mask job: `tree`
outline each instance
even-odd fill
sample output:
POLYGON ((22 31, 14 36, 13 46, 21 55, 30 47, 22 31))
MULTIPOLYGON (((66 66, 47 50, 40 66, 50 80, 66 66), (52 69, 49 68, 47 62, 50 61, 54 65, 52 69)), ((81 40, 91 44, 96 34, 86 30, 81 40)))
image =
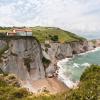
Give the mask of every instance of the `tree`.
POLYGON ((55 36, 51 36, 51 40, 56 42, 57 41, 59 40, 58 35, 53 35, 55 36))

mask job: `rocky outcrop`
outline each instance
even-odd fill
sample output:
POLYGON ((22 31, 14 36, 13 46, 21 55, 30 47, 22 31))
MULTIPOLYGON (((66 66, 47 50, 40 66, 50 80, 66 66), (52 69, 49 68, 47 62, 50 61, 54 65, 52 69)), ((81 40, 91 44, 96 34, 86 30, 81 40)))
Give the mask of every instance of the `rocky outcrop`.
POLYGON ((39 43, 35 38, 31 37, 20 37, 16 38, 12 37, 7 37, 7 39, 4 38, 0 39, 0 48, 3 48, 3 46, 7 46, 9 47, 8 50, 7 50, 2 54, 1 58, 2 62, 0 66, 1 69, 5 72, 16 74, 21 80, 36 80, 44 78, 45 76, 44 68, 42 62, 42 52, 41 47, 39 43))
POLYGON ((1 66, 2 70, 6 71, 7 72, 13 73, 15 74, 23 80, 37 80, 45 77, 45 72, 47 77, 52 77, 58 75, 55 73, 58 67, 57 66, 58 59, 59 60, 66 58, 74 56, 73 55, 85 52, 94 48, 94 43, 86 40, 82 41, 78 41, 63 43, 52 43, 41 44, 41 47, 39 43, 36 38, 30 37, 20 37, 22 38, 18 38, 4 39, 0 39, 0 47, 3 48, 4 48, 4 46, 8 45, 9 49, 3 54, 1 58, 2 62, 3 62, 1 66), (43 55, 47 60, 44 59, 44 63, 43 60, 43 55), (49 59, 50 61, 50 62, 48 61, 49 59), (46 68, 43 67, 47 66, 46 67, 46 68), (41 48, 42 46, 42 50, 41 48), (43 66, 44 65, 46 66, 43 66))
POLYGON ((88 41, 89 46, 90 50, 95 48, 96 47, 100 47, 100 39, 94 39, 96 40, 92 40, 88 41))
POLYGON ((66 58, 74 56, 73 55, 85 52, 89 50, 88 45, 88 41, 84 40, 84 41, 75 42, 61 43, 54 43, 44 44, 46 45, 42 44, 43 53, 44 57, 45 57, 51 61, 51 63, 46 70, 46 72, 47 76, 51 76, 53 73, 55 76, 55 70, 57 70, 57 64, 58 60, 60 60, 66 58))
POLYGON ((100 47, 100 39, 97 39, 95 43, 96 48, 97 47, 100 47))

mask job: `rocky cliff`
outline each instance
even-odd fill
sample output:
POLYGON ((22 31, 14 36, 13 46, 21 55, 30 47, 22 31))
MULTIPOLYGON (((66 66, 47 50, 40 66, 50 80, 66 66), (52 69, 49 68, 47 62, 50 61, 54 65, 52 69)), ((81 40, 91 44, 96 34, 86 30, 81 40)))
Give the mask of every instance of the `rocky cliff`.
POLYGON ((44 44, 46 45, 42 44, 43 53, 44 57, 50 60, 51 61, 50 65, 46 68, 46 74, 49 78, 50 77, 55 74, 55 70, 57 69, 57 61, 65 58, 72 57, 73 55, 85 52, 89 50, 88 45, 89 47, 88 42, 87 40, 83 40, 85 41, 81 41, 77 42, 78 41, 73 42, 61 43, 54 43, 44 44))
POLYGON ((7 38, 3 37, 5 38, 0 38, 0 49, 1 51, 4 50, 4 52, 1 56, 0 59, 1 57, 1 63, 0 67, 4 72, 13 73, 17 75, 21 80, 38 80, 44 78, 45 76, 44 68, 42 62, 42 56, 41 47, 39 43, 36 38, 30 37, 5 37, 7 38), (5 50, 3 49, 6 48, 5 50))
MULTIPOLYGON (((49 85, 52 89, 51 81, 50 84, 47 77, 47 80, 45 76, 50 77, 57 76, 57 73, 56 73, 58 66, 57 68, 57 64, 58 60, 65 59, 63 58, 73 57, 73 55, 85 52, 89 50, 91 50, 91 48, 94 48, 94 45, 86 40, 69 42, 61 43, 52 43, 54 42, 40 44, 36 38, 32 37, 6 37, 1 38, 0 36, 0 69, 1 69, 5 72, 16 74, 19 78, 25 82, 27 81, 30 82, 31 86, 30 85, 24 86, 32 89, 37 88, 37 89, 41 88, 41 86, 40 84, 41 80, 39 80, 44 78, 47 84, 47 89, 49 85)), ((44 86, 45 82, 42 86, 43 88, 44 86)), ((58 85, 59 87, 61 86, 59 85, 58 85)))
POLYGON ((100 39, 96 39, 88 41, 88 43, 90 50, 95 48, 96 47, 100 47, 100 39))

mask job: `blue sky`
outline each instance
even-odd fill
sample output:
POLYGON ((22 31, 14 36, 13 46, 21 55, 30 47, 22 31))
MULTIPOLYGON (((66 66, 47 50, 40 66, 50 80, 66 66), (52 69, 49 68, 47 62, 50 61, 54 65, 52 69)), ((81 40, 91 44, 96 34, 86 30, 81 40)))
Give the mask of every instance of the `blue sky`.
POLYGON ((50 26, 59 27, 79 34, 88 37, 96 37, 96 39, 99 35, 100 29, 100 0, 0 0, 0 26, 40 26, 38 25, 45 26, 50 26))

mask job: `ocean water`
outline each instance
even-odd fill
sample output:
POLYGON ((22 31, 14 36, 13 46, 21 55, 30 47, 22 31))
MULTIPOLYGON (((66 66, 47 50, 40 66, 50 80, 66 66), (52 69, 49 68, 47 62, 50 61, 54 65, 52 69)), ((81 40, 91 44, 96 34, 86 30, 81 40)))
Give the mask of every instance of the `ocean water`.
POLYGON ((79 81, 80 77, 86 68, 90 66, 92 64, 96 64, 100 65, 100 48, 96 48, 96 49, 82 54, 76 55, 72 58, 69 59, 67 58, 63 60, 58 62, 59 69, 58 74, 58 78, 61 80, 70 88, 76 87, 79 81))

